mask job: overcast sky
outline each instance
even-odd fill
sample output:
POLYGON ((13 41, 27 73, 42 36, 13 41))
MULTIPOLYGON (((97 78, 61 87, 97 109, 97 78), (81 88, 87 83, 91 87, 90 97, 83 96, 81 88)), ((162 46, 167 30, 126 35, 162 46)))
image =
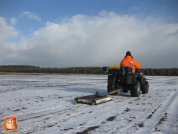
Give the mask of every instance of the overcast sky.
POLYGON ((100 67, 110 65, 119 65, 120 61, 124 58, 126 51, 130 51, 133 57, 139 61, 144 68, 170 68, 174 67, 178 68, 178 0, 0 0, 0 65, 30 65, 44 67, 82 67, 91 66, 100 67))

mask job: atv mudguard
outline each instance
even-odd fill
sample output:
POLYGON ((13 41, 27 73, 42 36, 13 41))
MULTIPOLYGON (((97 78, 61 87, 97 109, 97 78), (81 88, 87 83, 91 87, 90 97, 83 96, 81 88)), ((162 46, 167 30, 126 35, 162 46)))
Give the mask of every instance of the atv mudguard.
POLYGON ((108 77, 108 83, 114 83, 116 78, 116 74, 109 74, 108 77))

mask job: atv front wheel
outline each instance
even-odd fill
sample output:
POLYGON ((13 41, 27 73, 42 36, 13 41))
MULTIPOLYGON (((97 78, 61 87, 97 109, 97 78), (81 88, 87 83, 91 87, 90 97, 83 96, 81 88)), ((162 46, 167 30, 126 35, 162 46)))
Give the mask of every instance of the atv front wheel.
POLYGON ((149 90, 149 83, 146 81, 145 80, 145 84, 142 88, 142 94, 147 94, 149 90))
POLYGON ((132 97, 139 97, 141 89, 141 85, 139 81, 137 80, 134 85, 132 89, 130 91, 132 97))

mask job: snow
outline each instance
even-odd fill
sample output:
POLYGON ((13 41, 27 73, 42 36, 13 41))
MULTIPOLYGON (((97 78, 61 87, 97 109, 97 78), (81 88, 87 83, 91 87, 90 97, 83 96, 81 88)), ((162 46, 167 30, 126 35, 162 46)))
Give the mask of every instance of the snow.
MULTIPOLYGON (((28 134, 32 133, 37 134, 48 134, 50 133, 55 134, 92 133, 96 134, 100 133, 105 134, 111 133, 126 134, 151 134, 149 133, 158 134, 178 134, 178 77, 148 76, 146 76, 150 86, 149 94, 141 94, 140 97, 131 97, 129 93, 125 93, 119 92, 118 95, 112 96, 112 101, 111 101, 97 105, 79 104, 73 105, 74 98, 89 95, 93 95, 97 91, 103 94, 107 94, 107 75, 0 75, 0 123, 3 123, 5 117, 12 115, 16 116, 17 118, 19 134, 28 134)), ((0 126, 0 133, 4 130, 2 126, 0 126)))

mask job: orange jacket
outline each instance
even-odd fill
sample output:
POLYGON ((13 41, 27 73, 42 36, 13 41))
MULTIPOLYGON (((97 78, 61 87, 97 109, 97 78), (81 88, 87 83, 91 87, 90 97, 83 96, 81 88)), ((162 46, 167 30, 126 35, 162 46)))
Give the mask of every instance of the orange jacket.
POLYGON ((128 67, 132 67, 132 72, 135 72, 137 68, 138 69, 142 69, 142 67, 138 61, 132 58, 133 57, 128 55, 126 56, 125 57, 120 63, 120 66, 128 67))

